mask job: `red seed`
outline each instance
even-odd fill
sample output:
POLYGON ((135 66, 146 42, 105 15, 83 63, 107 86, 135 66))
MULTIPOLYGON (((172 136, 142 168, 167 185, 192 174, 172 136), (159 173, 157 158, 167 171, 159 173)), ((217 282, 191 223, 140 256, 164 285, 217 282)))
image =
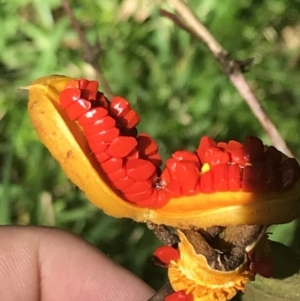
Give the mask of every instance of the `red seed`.
POLYGON ((269 278, 273 275, 274 265, 273 260, 269 257, 264 257, 257 260, 253 260, 250 265, 250 270, 254 273, 256 274, 257 273, 264 277, 269 278))
POLYGON ((213 193, 214 191, 214 179, 212 170, 209 170, 201 175, 201 192, 204 193, 213 193))
POLYGON ((72 80, 70 81, 69 81, 65 87, 65 89, 71 89, 75 88, 76 89, 80 89, 79 85, 79 81, 77 80, 72 80))
POLYGON ((157 202, 150 207, 153 209, 158 209, 164 207, 170 200, 170 195, 165 189, 161 189, 157 191, 159 192, 158 193, 157 202))
POLYGON ((93 141, 87 141, 89 142, 89 146, 93 153, 98 154, 103 152, 108 148, 109 144, 108 142, 101 141, 97 142, 93 141))
POLYGON ((228 190, 232 192, 235 192, 240 190, 241 186, 241 170, 239 166, 240 165, 235 164, 233 165, 229 165, 229 169, 228 178, 229 178, 228 183, 228 190))
POLYGON ((177 174, 177 162, 178 162, 177 160, 173 158, 169 158, 168 160, 167 158, 166 165, 166 169, 168 170, 169 174, 169 175, 171 179, 176 181, 179 182, 179 180, 177 174))
POLYGON ((244 147, 242 146, 239 147, 230 149, 227 149, 231 156, 231 162, 236 163, 236 164, 244 166, 246 162, 245 160, 245 156, 244 147))
POLYGON ((80 89, 73 88, 69 88, 62 91, 59 96, 60 100, 60 104, 63 109, 65 109, 72 104, 78 101, 81 97, 81 93, 80 89))
POLYGON ((253 192, 253 182, 255 182, 255 177, 254 172, 252 168, 252 166, 245 166, 243 170, 242 179, 242 183, 241 187, 244 192, 253 192))
POLYGON ((135 110, 130 110, 123 118, 122 116, 122 120, 120 120, 121 123, 125 128, 130 129, 134 127, 139 123, 140 119, 138 115, 135 110))
POLYGON ((89 81, 89 82, 86 89, 89 91, 88 100, 96 100, 97 96, 98 88, 98 82, 93 80, 91 81, 89 81))
POLYGON ((111 100, 111 101, 109 109, 110 114, 115 117, 122 117, 126 115, 131 109, 130 105, 127 100, 120 96, 114 96, 111 100))
POLYGON ((115 127, 112 128, 107 130, 99 133, 98 135, 100 136, 103 141, 107 141, 109 142, 116 138, 118 135, 119 137, 119 129, 115 127))
POLYGON ((171 181, 171 179, 169 171, 166 167, 162 172, 160 177, 161 179, 162 184, 165 185, 171 181))
POLYGON ((242 191, 247 192, 260 192, 264 191, 267 187, 267 178, 265 168, 263 163, 259 162, 255 162, 250 166, 245 166, 243 171, 242 178, 242 191))
POLYGON ((178 251, 174 248, 170 246, 160 246, 162 247, 158 247, 154 252, 153 255, 157 258, 163 263, 168 265, 170 262, 171 261, 175 261, 179 259, 180 257, 180 255, 178 251))
POLYGON ((138 202, 137 205, 141 207, 148 208, 154 208, 151 206, 155 206, 156 203, 157 205, 158 199, 158 190, 153 188, 152 190, 152 194, 147 198, 143 200, 138 202))
POLYGON ((245 153, 244 157, 246 162, 250 162, 251 163, 259 161, 264 161, 265 156, 264 155, 264 146, 261 140, 258 138, 254 136, 247 136, 244 143, 244 149, 245 153))
POLYGON ((155 154, 157 153, 158 147, 156 143, 148 134, 142 133, 137 137, 138 147, 138 149, 140 153, 143 157, 155 154))
POLYGON ((177 182, 173 180, 166 185, 164 189, 169 194, 171 198, 174 198, 182 196, 182 190, 181 185, 177 182))
POLYGON ((141 181, 137 181, 131 186, 130 187, 123 190, 123 193, 128 194, 136 193, 148 190, 152 187, 152 181, 148 179, 149 180, 141 181))
POLYGON ((205 158, 204 155, 207 148, 212 147, 216 147, 216 142, 207 136, 205 136, 201 138, 197 151, 197 154, 202 164, 203 164, 205 158))
POLYGON ((227 143, 223 142, 218 142, 217 145, 217 147, 223 150, 226 150, 227 146, 227 143))
POLYGON ((186 295, 185 291, 181 290, 171 294, 165 297, 164 301, 193 301, 193 295, 191 294, 186 295))
POLYGON ((155 165, 150 162, 143 159, 134 159, 126 162, 126 165, 127 175, 131 178, 137 181, 142 181, 150 178, 154 173, 156 169, 155 165))
POLYGON ((85 126, 90 124, 94 124, 96 122, 100 119, 105 118, 103 117, 107 116, 108 112, 105 108, 101 107, 97 107, 90 110, 78 118, 78 121, 81 126, 85 126))
POLYGON ((226 151, 227 149, 227 151, 232 150, 238 149, 242 147, 243 145, 239 142, 234 140, 230 140, 227 145, 226 151))
POLYGON ((84 131, 86 134, 87 135, 91 135, 96 134, 103 131, 106 131, 114 127, 115 127, 116 121, 111 117, 107 115, 108 116, 102 117, 104 118, 99 119, 93 123, 84 126, 84 131))
POLYGON ((277 166, 281 163, 282 157, 282 153, 274 147, 272 146, 271 146, 266 149, 265 154, 266 162, 270 162, 269 163, 277 166))
POLYGON ((118 170, 122 169, 123 163, 123 159, 119 158, 115 158, 113 157, 109 159, 102 163, 101 162, 101 167, 105 173, 109 173, 114 172, 118 170))
POLYGON ((295 158, 289 158, 285 160, 280 164, 280 166, 279 171, 281 175, 281 186, 284 190, 291 187, 299 180, 300 176, 300 169, 299 164, 296 160, 295 158))
POLYGON ((212 166, 215 166, 221 164, 226 164, 230 162, 230 154, 227 152, 220 149, 216 147, 210 147, 208 148, 207 148, 203 156, 203 160, 202 163, 207 163, 212 166))
POLYGON ((114 172, 109 173, 106 175, 108 179, 112 182, 116 182, 123 178, 124 178, 128 175, 126 175, 126 171, 125 167, 122 168, 114 172))
POLYGON ((123 191, 125 189, 129 187, 135 183, 135 181, 127 176, 119 180, 114 182, 113 185, 116 189, 123 191))
POLYGON ((118 128, 114 127, 105 131, 100 132, 96 134, 90 135, 87 137, 88 141, 94 141, 96 142, 101 141, 110 142, 115 139, 115 138, 119 136, 119 132, 120 132, 118 128))
POLYGON ((214 167, 213 167, 214 185, 214 189, 215 191, 224 192, 229 190, 229 165, 227 164, 222 164, 214 167))
POLYGON ((267 188, 267 178, 265 164, 264 162, 256 162, 252 163, 252 166, 256 175, 257 180, 259 184, 258 187, 258 192, 262 192, 266 190, 267 188))
POLYGON ((133 193, 124 193, 124 195, 129 202, 137 203, 138 204, 139 202, 144 200, 148 198, 152 193, 152 189, 150 187, 150 189, 139 192, 133 193))
POLYGON ((104 152, 97 154, 95 154, 96 158, 99 163, 102 163, 111 158, 111 157, 104 152))
POLYGON ((198 158, 196 154, 186 150, 181 150, 173 153, 172 156, 173 158, 179 161, 191 161, 195 163, 198 169, 200 169, 200 163, 198 158))
POLYGON ((82 90, 87 88, 89 81, 85 79, 78 79, 78 84, 80 89, 82 89, 82 90))
POLYGON ((75 120, 82 115, 89 111, 91 107, 91 103, 86 100, 82 99, 80 99, 75 102, 67 107, 65 110, 70 120, 75 120))
POLYGON ((230 140, 228 143, 226 150, 226 151, 230 153, 231 157, 231 162, 244 166, 246 162, 245 163, 244 152, 244 148, 242 144, 241 143, 234 140, 230 140))
POLYGON ((199 193, 200 191, 200 182, 198 182, 196 186, 192 189, 187 188, 183 187, 182 190, 182 195, 187 196, 195 195, 199 193))
POLYGON ((195 163, 190 161, 178 161, 176 165, 176 171, 178 180, 181 186, 188 189, 194 189, 198 181, 199 175, 199 171, 195 163))
POLYGON ((281 188, 281 179, 279 173, 280 173, 277 166, 272 164, 267 161, 264 163, 266 175, 266 186, 267 184, 266 190, 269 191, 276 190, 280 190, 281 188))
POLYGON ((135 147, 126 157, 127 161, 128 160, 138 159, 139 157, 139 153, 137 149, 135 147))
POLYGON ((135 147, 137 144, 136 138, 123 136, 118 136, 112 141, 108 149, 107 148, 107 153, 113 157, 123 158, 127 156, 135 147))

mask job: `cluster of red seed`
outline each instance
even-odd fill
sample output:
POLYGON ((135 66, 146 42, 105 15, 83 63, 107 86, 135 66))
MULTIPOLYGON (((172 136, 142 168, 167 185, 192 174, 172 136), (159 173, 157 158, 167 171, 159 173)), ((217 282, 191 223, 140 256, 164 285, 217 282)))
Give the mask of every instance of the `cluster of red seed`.
POLYGON ((131 109, 130 105, 124 98, 117 96, 112 98, 110 103, 102 92, 98 92, 98 81, 76 80, 70 81, 65 88, 60 94, 60 104, 67 114, 69 119, 77 121, 83 129, 90 147, 106 176, 110 186, 118 191, 124 199, 140 206, 156 208, 164 206, 170 197, 165 194, 163 190, 156 189, 156 182, 160 172, 161 158, 157 153, 158 148, 153 139, 146 134, 139 135, 135 127, 139 121, 139 117, 135 111, 131 109))
POLYGON ((228 143, 222 142, 217 143, 208 137, 203 137, 200 141, 198 148, 194 153, 187 151, 178 151, 173 154, 171 159, 167 160, 165 170, 162 172, 161 179, 166 190, 171 191, 174 198, 183 195, 192 195, 197 193, 232 192, 242 191, 249 192, 280 191, 291 187, 300 179, 300 166, 294 158, 287 158, 283 161, 282 153, 273 147, 265 147, 260 139, 252 136, 247 136, 243 145, 236 141, 232 140, 228 143))
POLYGON ((202 137, 198 148, 194 153, 184 150, 175 152, 171 158, 167 160, 165 169, 160 172, 161 158, 158 154, 158 148, 153 139, 146 134, 138 134, 136 127, 139 121, 138 115, 124 98, 115 95, 110 102, 98 89, 98 82, 82 79, 70 81, 60 95, 60 103, 70 120, 76 120, 82 128, 86 136, 89 146, 99 163, 111 187, 118 191, 122 198, 141 207, 158 208, 162 207, 168 202, 170 198, 201 193, 211 193, 219 191, 231 191, 260 192, 272 189, 281 190, 291 187, 300 177, 300 169, 296 159, 287 159, 282 162, 282 154, 273 147, 265 149, 261 141, 257 138, 249 136, 243 145, 235 141, 217 143, 208 137, 202 137))

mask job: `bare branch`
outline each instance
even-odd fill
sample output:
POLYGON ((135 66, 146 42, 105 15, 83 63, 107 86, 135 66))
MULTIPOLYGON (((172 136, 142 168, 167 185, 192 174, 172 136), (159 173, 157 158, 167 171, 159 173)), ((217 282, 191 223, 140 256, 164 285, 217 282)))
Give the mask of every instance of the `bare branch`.
POLYGON ((172 288, 170 283, 169 282, 165 284, 154 296, 147 300, 150 301, 164 301, 166 296, 167 296, 174 292, 174 290, 172 288))
POLYGON ((90 64, 94 69, 99 80, 105 91, 106 95, 110 98, 114 95, 113 94, 109 84, 105 78, 99 64, 99 58, 102 52, 101 45, 98 40, 95 45, 91 45, 86 38, 84 33, 81 28, 80 24, 76 18, 70 5, 68 0, 61 0, 62 5, 71 22, 72 26, 77 33, 83 49, 83 60, 90 64))
POLYGON ((184 24, 184 23, 177 15, 167 11, 163 9, 160 9, 160 13, 161 15, 170 19, 179 27, 186 31, 196 39, 198 39, 198 37, 196 33, 190 28, 184 24))
POLYGON ((180 0, 165 0, 173 5, 179 17, 179 19, 176 15, 169 13, 164 15, 186 30, 196 36, 199 40, 203 41, 213 54, 221 66, 224 72, 229 78, 240 94, 244 99, 251 109, 253 113, 259 121, 275 147, 284 153, 288 156, 293 157, 293 155, 275 126, 259 102, 258 99, 250 87, 242 73, 243 71, 243 63, 230 59, 228 53, 209 31, 194 14, 186 4, 180 0))
POLYGON ((147 226, 149 230, 151 230, 164 245, 173 246, 178 243, 178 239, 177 235, 173 234, 167 227, 163 225, 159 225, 149 222, 147 222, 147 226))
MULTIPOLYGON (((147 225, 148 229, 152 231, 163 244, 169 246, 173 246, 177 244, 178 243, 178 239, 177 235, 173 234, 165 225, 160 225, 149 222, 147 222, 147 225)), ((164 301, 166 296, 174 292, 169 282, 167 282, 155 295, 151 297, 148 301, 164 301)))

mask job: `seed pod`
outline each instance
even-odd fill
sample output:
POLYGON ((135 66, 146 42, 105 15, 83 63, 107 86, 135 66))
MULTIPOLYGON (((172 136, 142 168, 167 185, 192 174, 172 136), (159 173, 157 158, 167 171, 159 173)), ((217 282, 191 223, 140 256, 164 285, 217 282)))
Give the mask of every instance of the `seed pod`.
MULTIPOLYGON (((265 269, 249 259, 246 252, 242 252, 241 255, 234 259, 234 254, 229 252, 224 258, 221 250, 217 250, 209 244, 201 234, 190 230, 183 231, 177 230, 180 242, 177 250, 170 252, 169 249, 163 250, 170 247, 162 247, 162 252, 158 249, 158 255, 161 255, 162 261, 168 263, 168 273, 170 284, 176 293, 169 296, 164 300, 185 300, 204 301, 208 300, 213 301, 223 301, 232 299, 238 291, 244 291, 247 282, 254 279, 254 268, 260 269, 268 275, 269 270, 265 269), (177 257, 168 253, 178 252, 177 257), (182 299, 175 298, 179 295, 182 295, 182 299), (223 260, 227 257, 228 262, 223 260)), ((251 246, 251 252, 255 253, 255 248, 261 239, 266 228, 261 228, 254 237, 249 237, 249 247, 246 243, 245 250, 251 246)))
POLYGON ((155 145, 150 138, 149 150, 137 135, 136 124, 139 118, 136 112, 128 106, 126 100, 119 98, 113 101, 113 110, 109 101, 97 90, 95 81, 77 80, 61 76, 49 76, 37 80, 23 89, 29 90, 29 99, 28 108, 31 120, 41 140, 59 163, 66 174, 86 195, 89 200, 109 215, 116 217, 127 217, 139 222, 150 222, 183 228, 195 227, 204 228, 216 225, 224 226, 243 224, 276 224, 288 222, 300 216, 300 169, 296 160, 288 160, 282 153, 280 163, 277 157, 274 168, 269 168, 274 160, 267 161, 268 152, 262 153, 261 141, 257 138, 246 138, 246 150, 237 143, 217 143, 207 137, 202 138, 195 156, 176 156, 172 158, 172 165, 167 172, 159 170, 160 160, 155 145), (151 181, 152 187, 147 187, 147 191, 133 191, 134 187, 143 187, 138 181, 151 181), (252 157, 257 166, 244 174, 247 185, 242 185, 244 168, 251 165, 252 157), (119 150, 119 141, 125 141, 126 145, 123 150, 119 150), (272 170, 272 177, 268 177, 266 170, 272 170), (121 99, 122 110, 116 111, 121 99), (194 164, 196 155, 200 163, 194 164), (189 186, 189 169, 192 173, 189 186), (125 121, 119 119, 123 112, 125 121), (221 174, 218 165, 223 165, 221 174), (265 181, 266 185, 261 185, 260 180, 265 181), (273 187, 273 190, 266 190, 266 187, 273 187), (160 173, 164 178, 160 181, 160 173), (135 185, 131 190, 129 185, 135 185), (280 185, 273 185, 276 181, 280 185), (115 124, 111 118, 116 119, 115 124), (197 181, 197 168, 199 177, 197 181), (132 137, 127 139, 122 137, 132 137))

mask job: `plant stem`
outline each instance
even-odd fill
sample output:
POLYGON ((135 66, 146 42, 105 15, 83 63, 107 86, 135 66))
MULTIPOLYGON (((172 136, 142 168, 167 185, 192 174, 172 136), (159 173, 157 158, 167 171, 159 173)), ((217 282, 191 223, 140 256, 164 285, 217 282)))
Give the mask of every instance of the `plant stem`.
POLYGON ((182 28, 186 30, 195 37, 203 42, 210 50, 213 54, 225 73, 229 78, 240 94, 244 99, 256 117, 259 121, 275 147, 288 156, 293 158, 293 155, 275 126, 262 106, 259 102, 257 97, 250 87, 242 73, 244 67, 240 62, 233 60, 229 57, 228 53, 210 32, 194 14, 184 2, 180 0, 165 0, 173 5, 177 13, 177 15, 170 13, 165 13, 163 10, 163 15, 169 18, 182 28))
POLYGON ((95 45, 91 45, 86 38, 84 33, 81 28, 80 24, 76 18, 70 5, 68 0, 61 0, 62 5, 71 22, 72 26, 77 33, 83 49, 83 60, 90 64, 94 69, 99 80, 105 91, 109 99, 113 96, 113 93, 108 82, 104 76, 99 63, 99 59, 101 55, 102 51, 101 43, 98 40, 95 45))
POLYGON ((152 231, 164 245, 172 246, 178 243, 178 239, 177 235, 173 234, 167 227, 163 225, 159 225, 149 222, 147 222, 147 225, 148 229, 152 231))
POLYGON ((168 282, 153 296, 147 301, 164 301, 166 296, 167 296, 174 292, 174 291, 171 286, 169 282, 168 282))

